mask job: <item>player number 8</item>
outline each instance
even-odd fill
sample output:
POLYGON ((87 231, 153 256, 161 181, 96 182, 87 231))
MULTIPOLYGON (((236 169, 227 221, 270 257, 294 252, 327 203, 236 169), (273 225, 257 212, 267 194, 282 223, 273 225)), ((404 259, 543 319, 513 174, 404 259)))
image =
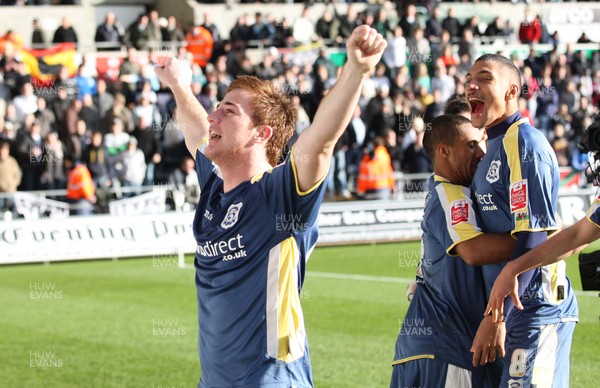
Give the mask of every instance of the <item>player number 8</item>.
POLYGON ((526 369, 527 354, 527 350, 519 348, 514 350, 511 357, 511 362, 509 370, 510 377, 521 377, 525 375, 526 369))

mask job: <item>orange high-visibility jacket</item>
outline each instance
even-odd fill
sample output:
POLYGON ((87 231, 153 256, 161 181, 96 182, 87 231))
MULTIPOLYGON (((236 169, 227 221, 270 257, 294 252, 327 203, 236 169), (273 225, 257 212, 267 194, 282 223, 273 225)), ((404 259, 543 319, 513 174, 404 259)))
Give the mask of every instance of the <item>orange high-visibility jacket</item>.
POLYGON ((374 152, 374 157, 371 158, 370 154, 365 154, 359 166, 359 174, 357 180, 357 194, 363 194, 374 190, 385 189, 393 190, 395 182, 394 174, 389 154, 384 146, 378 146, 374 152))
POLYGON ((79 199, 91 199, 93 196, 95 191, 95 187, 89 171, 83 164, 79 164, 72 169, 68 174, 67 189, 67 198, 76 200, 79 199))

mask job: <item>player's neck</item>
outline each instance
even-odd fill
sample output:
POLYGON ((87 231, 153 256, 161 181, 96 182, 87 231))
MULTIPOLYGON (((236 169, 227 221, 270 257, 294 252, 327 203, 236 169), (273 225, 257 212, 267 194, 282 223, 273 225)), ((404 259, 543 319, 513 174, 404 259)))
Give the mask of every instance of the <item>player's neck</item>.
POLYGON ((225 193, 232 190, 242 183, 253 179, 257 175, 272 168, 272 166, 265 160, 260 161, 246 161, 242 162, 240 161, 228 163, 219 164, 223 181, 223 189, 225 193))

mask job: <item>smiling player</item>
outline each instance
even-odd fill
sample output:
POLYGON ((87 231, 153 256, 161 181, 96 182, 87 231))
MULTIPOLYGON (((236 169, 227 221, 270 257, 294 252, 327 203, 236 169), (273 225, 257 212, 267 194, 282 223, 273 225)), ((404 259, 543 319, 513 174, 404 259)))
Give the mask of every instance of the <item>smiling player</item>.
POLYGON ((360 95, 363 82, 380 59, 386 44, 382 36, 366 25, 354 30, 347 43, 348 60, 335 85, 321 103, 311 126, 302 133, 285 162, 275 167, 285 145, 294 132, 295 114, 289 99, 268 82, 252 77, 241 77, 233 81, 217 109, 208 116, 190 90, 191 70, 173 59, 155 70, 161 81, 172 89, 178 106, 178 114, 187 147, 194 156, 201 189, 201 195, 192 228, 198 247, 195 258, 199 329, 199 350, 202 372, 199 387, 229 386, 244 387, 313 387, 311 368, 300 298, 307 260, 315 245, 318 233, 316 221, 325 188, 323 184, 335 144, 349 122, 360 95), (284 220, 293 220, 292 228, 284 220))
MULTIPOLYGON (((471 108, 471 121, 475 127, 486 128, 489 137, 488 150, 478 167, 471 186, 480 226, 484 232, 511 233, 517 241, 510 259, 514 259, 546 240, 547 234, 557 230, 555 218, 559 178, 558 166, 555 155, 546 138, 519 113, 518 104, 521 83, 519 71, 510 60, 500 55, 486 54, 476 60, 466 77, 466 96, 471 108)), ((512 310, 512 300, 506 300, 510 305, 505 308, 507 337, 505 363, 500 387, 536 385, 540 387, 565 387, 569 385, 569 355, 573 331, 578 314, 577 304, 570 282, 565 273, 564 262, 530 271, 520 275, 519 286, 523 310, 512 310)), ((485 265, 483 269, 488 294, 503 265, 485 265)))

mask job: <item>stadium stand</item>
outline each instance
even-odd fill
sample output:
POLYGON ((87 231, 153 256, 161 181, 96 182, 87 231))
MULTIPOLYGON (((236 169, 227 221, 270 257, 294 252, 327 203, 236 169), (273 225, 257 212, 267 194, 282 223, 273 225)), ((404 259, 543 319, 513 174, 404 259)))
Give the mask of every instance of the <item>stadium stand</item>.
MULTIPOLYGON (((375 137, 394 139, 386 143, 396 176, 395 198, 402 197, 402 191, 422 191, 418 184, 405 185, 424 176, 410 176, 416 161, 407 156, 419 154, 415 125, 426 130, 429 122, 441 113, 447 100, 464 92, 464 76, 472 61, 484 52, 501 52, 511 57, 523 74, 522 111, 548 136, 565 170, 565 183, 583 186, 588 183, 584 174, 589 162, 577 147, 598 109, 600 98, 600 55, 597 44, 590 41, 600 25, 594 18, 594 6, 572 8, 567 4, 480 3, 476 9, 468 4, 424 1, 398 10, 399 3, 324 3, 251 4, 148 1, 111 3, 96 1, 24 1, 2 2, 4 31, 0 31, 0 135, 22 172, 18 191, 43 190, 44 196, 65 201, 67 177, 64 167, 65 156, 87 165, 97 187, 96 213, 108 212, 108 201, 146 191, 158 185, 186 195, 168 195, 168 207, 193 206, 197 195, 189 175, 189 157, 174 119, 176 108, 169 92, 161 86, 152 69, 166 56, 175 55, 190 62, 194 72, 192 89, 209 112, 223 96, 230 81, 240 74, 252 74, 272 81, 292 96, 298 109, 297 133, 307 126, 345 59, 344 42, 354 25, 369 23, 388 37, 389 50, 362 92, 359 114, 339 145, 328 199, 346 199, 356 192, 356 181, 363 153, 372 149, 375 137), (570 23, 573 28, 557 29, 563 23, 570 23)), ((19 218, 11 198, 14 184, 0 187, 0 211, 19 218)), ((0 162, 0 175, 4 174, 14 164, 0 162)))

